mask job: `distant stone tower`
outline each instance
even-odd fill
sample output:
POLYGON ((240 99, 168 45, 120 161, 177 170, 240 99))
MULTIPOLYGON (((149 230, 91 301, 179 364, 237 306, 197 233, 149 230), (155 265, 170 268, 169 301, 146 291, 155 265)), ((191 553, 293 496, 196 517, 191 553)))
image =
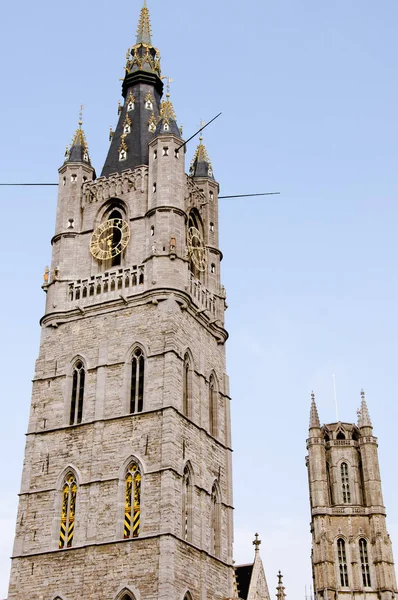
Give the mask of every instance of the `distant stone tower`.
POLYGON ((392 600, 397 592, 391 541, 386 528, 386 512, 383 503, 377 448, 377 440, 374 436, 364 393, 362 392, 361 408, 358 412, 358 425, 339 422, 321 427, 314 398, 312 394, 307 458, 311 511, 312 553, 312 564, 315 599, 333 600, 338 597, 392 600))
POLYGON ((41 321, 42 335, 34 379, 8 600, 221 600, 233 596, 231 443, 229 390, 225 356, 226 331, 224 327, 225 292, 220 283, 221 254, 218 241, 218 185, 201 139, 188 176, 185 172, 185 148, 168 92, 164 102, 159 53, 152 45, 148 8, 144 5, 140 18, 136 43, 128 52, 118 122, 101 175, 98 179, 91 164, 81 121, 59 173, 59 190, 51 269, 45 273, 46 311, 41 321))

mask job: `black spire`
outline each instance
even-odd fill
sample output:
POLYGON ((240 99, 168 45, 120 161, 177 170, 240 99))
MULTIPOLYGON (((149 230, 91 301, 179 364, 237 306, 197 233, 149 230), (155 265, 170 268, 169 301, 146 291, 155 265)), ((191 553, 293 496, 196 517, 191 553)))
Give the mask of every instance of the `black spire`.
POLYGON ((101 176, 108 176, 113 173, 119 173, 126 169, 133 169, 140 165, 148 165, 149 160, 148 145, 155 133, 159 121, 161 100, 163 89, 160 66, 160 52, 152 45, 149 12, 145 2, 140 14, 136 42, 134 46, 128 49, 126 59, 126 74, 122 85, 123 105, 119 110, 119 119, 115 132, 111 134, 111 145, 102 171, 101 176))
POLYGON ((88 149, 88 147, 83 129, 82 128, 82 115, 83 105, 80 110, 79 118, 78 127, 75 133, 70 147, 67 146, 65 154, 65 159, 64 163, 71 162, 82 162, 91 166, 88 149))

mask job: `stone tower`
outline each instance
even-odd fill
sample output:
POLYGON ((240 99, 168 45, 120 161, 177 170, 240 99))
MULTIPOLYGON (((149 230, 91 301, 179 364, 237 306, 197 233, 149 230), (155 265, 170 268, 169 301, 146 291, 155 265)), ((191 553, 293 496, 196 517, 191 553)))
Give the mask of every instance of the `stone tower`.
POLYGON ((383 503, 377 448, 377 440, 374 436, 364 393, 362 392, 361 408, 358 412, 358 424, 334 423, 321 427, 314 395, 311 404, 307 462, 310 494, 312 545, 312 564, 315 599, 334 599, 338 597, 392 600, 397 592, 391 542, 386 527, 386 512, 383 503))
POLYGON ((152 44, 148 8, 144 5, 140 17, 136 43, 128 52, 118 122, 100 178, 95 178, 81 121, 59 172, 59 189, 51 268, 45 273, 46 310, 41 322, 41 343, 34 378, 8 600, 95 600, 221 600, 233 596, 230 399, 225 360, 225 292, 220 283, 220 253, 218 239, 218 185, 201 139, 188 176, 185 172, 185 147, 168 92, 164 101, 159 52, 152 44))

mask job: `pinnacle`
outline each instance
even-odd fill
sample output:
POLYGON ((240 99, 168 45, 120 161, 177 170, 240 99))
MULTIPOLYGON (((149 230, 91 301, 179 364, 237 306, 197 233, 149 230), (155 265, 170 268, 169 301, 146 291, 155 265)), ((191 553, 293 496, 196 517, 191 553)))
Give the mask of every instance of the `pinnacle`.
POLYGON ((372 424, 369 412, 367 405, 365 395, 365 393, 362 389, 361 394, 361 404, 360 408, 358 412, 358 426, 361 427, 372 427, 372 424))
POLYGON ((81 106, 79 115, 79 119, 78 126, 73 137, 70 147, 67 147, 65 154, 65 162, 87 162, 89 165, 90 163, 88 151, 88 147, 84 132, 82 128, 82 116, 83 106, 81 106))
POLYGON ((143 44, 152 45, 151 36, 151 27, 150 22, 149 11, 146 4, 146 0, 145 0, 140 15, 137 32, 137 39, 136 44, 143 44))
POLYGON ((194 177, 209 177, 213 178, 213 172, 211 162, 205 146, 203 143, 203 137, 204 136, 200 135, 199 142, 190 166, 190 175, 194 177))
POLYGON ((317 408, 315 400, 315 395, 313 391, 311 394, 311 400, 310 417, 309 428, 320 428, 320 422, 317 408))
POLYGON ((276 593, 277 600, 284 600, 284 599, 286 596, 285 592, 285 588, 283 585, 283 576, 280 570, 278 573, 278 584, 276 590, 277 588, 277 595, 276 593))

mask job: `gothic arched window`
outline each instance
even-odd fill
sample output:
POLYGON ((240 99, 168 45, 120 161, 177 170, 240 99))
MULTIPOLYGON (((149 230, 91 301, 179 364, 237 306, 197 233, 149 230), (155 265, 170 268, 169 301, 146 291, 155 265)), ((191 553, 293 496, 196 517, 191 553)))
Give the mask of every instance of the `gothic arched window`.
POLYGON ((215 383, 213 375, 212 377, 211 375, 209 385, 209 431, 212 436, 217 436, 217 425, 218 427, 217 419, 218 415, 217 414, 217 392, 215 383))
POLYGON ((141 496, 141 474, 138 466, 136 463, 132 463, 127 471, 125 479, 125 502, 124 525, 124 539, 138 537, 140 532, 140 518, 141 496))
POLYGON ((351 502, 351 498, 349 480, 348 466, 346 462, 342 462, 340 467, 341 475, 342 495, 343 503, 346 504, 350 504, 351 502))
POLYGON ((183 476, 182 487, 182 536, 184 540, 188 541, 192 541, 192 504, 193 500, 192 495, 192 477, 188 465, 186 465, 183 476))
POLYGON ((348 573, 346 553, 345 543, 344 539, 340 538, 337 541, 337 548, 339 568, 340 583, 342 587, 346 587, 349 585, 348 578, 348 573))
POLYGON ((221 507, 219 495, 216 483, 213 486, 211 496, 211 530, 210 549, 211 553, 220 558, 221 550, 221 507))
POLYGON ((183 372, 183 414, 188 417, 192 416, 191 415, 191 404, 192 382, 192 370, 190 358, 187 352, 184 357, 183 372))
POLYGON ((70 425, 78 424, 82 422, 84 396, 85 378, 85 371, 83 363, 79 359, 76 363, 73 369, 72 380, 72 388, 70 408, 70 419, 69 421, 70 425))
POLYGON ((133 354, 131 366, 131 377, 130 400, 130 412, 131 414, 143 411, 144 381, 145 360, 141 348, 136 348, 133 354))
POLYGON ((72 472, 68 472, 64 480, 62 491, 62 497, 61 520, 59 542, 59 548, 67 548, 71 547, 73 543, 76 505, 77 487, 76 477, 72 472))
POLYGON ((366 539, 362 538, 359 541, 360 560, 361 564, 362 579, 364 587, 371 587, 370 569, 369 562, 368 554, 367 543, 366 539))

